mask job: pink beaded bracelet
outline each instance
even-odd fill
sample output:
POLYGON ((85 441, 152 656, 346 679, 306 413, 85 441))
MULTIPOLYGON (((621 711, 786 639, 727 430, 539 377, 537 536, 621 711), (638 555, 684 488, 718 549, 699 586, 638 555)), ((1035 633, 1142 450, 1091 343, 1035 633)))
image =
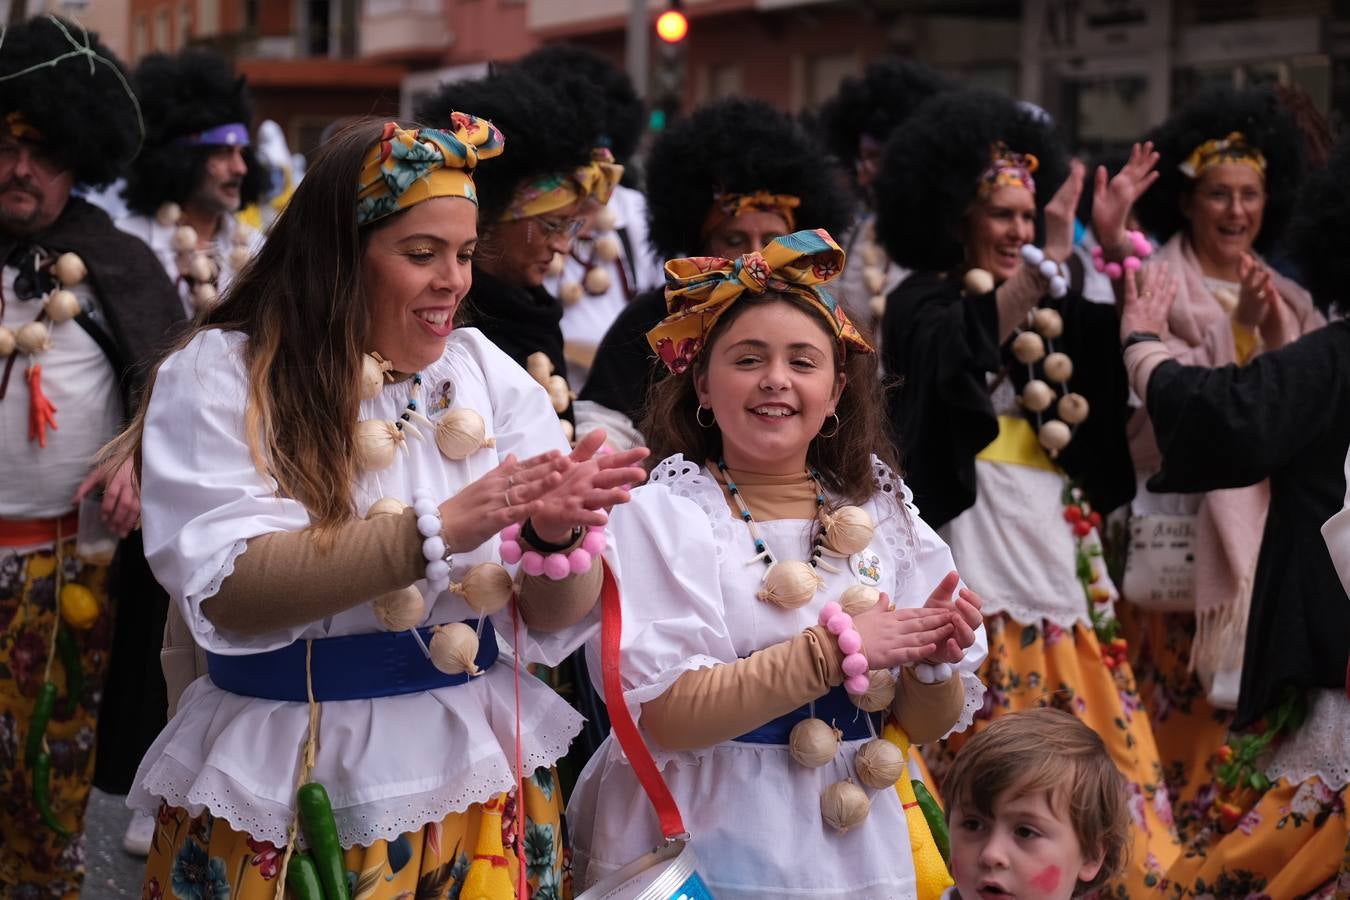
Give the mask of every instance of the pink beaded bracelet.
POLYGON ((844 684, 847 692, 855 696, 864 694, 870 689, 869 666, 866 658, 862 653, 862 637, 853 626, 853 618, 843 611, 839 603, 831 601, 825 604, 820 613, 819 622, 830 633, 836 637, 841 651, 845 654, 842 664, 842 669, 846 677, 844 684))
POLYGON ((544 554, 529 548, 520 541, 521 524, 508 525, 501 533, 500 559, 508 565, 519 563, 525 574, 533 576, 544 575, 553 580, 560 580, 571 574, 580 574, 590 570, 595 560, 605 549, 607 544, 603 526, 589 526, 579 546, 566 553, 559 552, 544 554))
POLYGON ((1103 247, 1095 245, 1091 251, 1095 270, 1104 273, 1112 280, 1119 280, 1125 271, 1134 272, 1142 267, 1142 261, 1153 253, 1153 245, 1141 231, 1129 230, 1125 233, 1134 253, 1126 256, 1121 262, 1109 262, 1105 260, 1103 247))

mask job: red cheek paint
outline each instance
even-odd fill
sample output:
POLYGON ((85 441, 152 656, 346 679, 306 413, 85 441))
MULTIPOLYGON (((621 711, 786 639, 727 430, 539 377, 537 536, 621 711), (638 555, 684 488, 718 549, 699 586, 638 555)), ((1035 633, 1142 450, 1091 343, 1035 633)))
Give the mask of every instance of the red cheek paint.
POLYGON ((1032 886, 1042 891, 1049 893, 1054 891, 1059 887, 1061 880, 1061 871, 1058 866, 1050 865, 1031 879, 1032 886))

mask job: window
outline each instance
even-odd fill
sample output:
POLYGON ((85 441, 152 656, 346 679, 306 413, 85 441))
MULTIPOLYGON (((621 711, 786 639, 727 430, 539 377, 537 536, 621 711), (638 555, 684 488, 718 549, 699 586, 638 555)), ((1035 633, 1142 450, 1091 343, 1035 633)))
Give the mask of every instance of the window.
POLYGON ((185 2, 180 6, 178 19, 177 42, 179 46, 186 46, 190 43, 193 32, 193 14, 191 4, 185 2))
POLYGON ((133 59, 139 59, 149 52, 149 44, 148 23, 145 15, 140 15, 135 18, 132 36, 132 53, 133 59))
POLYGON ((153 49, 157 51, 172 52, 173 48, 171 43, 169 30, 170 26, 169 11, 165 8, 161 8, 155 12, 154 24, 153 49))

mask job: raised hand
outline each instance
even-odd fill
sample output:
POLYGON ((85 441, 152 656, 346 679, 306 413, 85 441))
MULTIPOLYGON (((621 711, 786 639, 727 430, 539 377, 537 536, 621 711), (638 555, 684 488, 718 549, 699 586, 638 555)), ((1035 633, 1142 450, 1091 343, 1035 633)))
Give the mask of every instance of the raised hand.
POLYGON ((853 626, 862 638, 862 653, 867 657, 869 669, 888 669, 920 661, 936 652, 939 645, 945 642, 954 632, 951 611, 920 608, 892 609, 888 597, 883 593, 877 603, 870 609, 853 616, 853 626))
POLYGON ((1110 258, 1118 258, 1129 253, 1119 253, 1126 241, 1126 225, 1130 212, 1137 201, 1159 177, 1156 167, 1161 155, 1154 150, 1152 142, 1133 145, 1129 159, 1116 175, 1109 178, 1107 168, 1098 165, 1095 175, 1092 209, 1093 231, 1099 243, 1110 258))
POLYGON ((1271 312, 1276 299, 1270 271, 1258 260, 1249 253, 1243 253, 1239 260, 1238 269, 1240 284, 1238 304, 1234 311, 1234 319, 1241 325, 1251 330, 1257 329, 1264 323, 1271 312))
POLYGON ((1169 311, 1178 291, 1178 282, 1166 263, 1152 263, 1133 274, 1127 272, 1122 279, 1124 296, 1121 320, 1121 340, 1135 332, 1151 332, 1161 336, 1166 334, 1169 311))
POLYGON ((1046 227, 1046 240, 1044 250, 1048 257, 1058 262, 1064 262, 1072 252, 1075 216, 1085 177, 1085 165, 1075 158, 1071 162, 1068 176, 1044 208, 1046 227))
POLYGON ((563 481, 562 469, 568 464, 567 457, 555 450, 519 462, 512 453, 490 472, 466 486, 439 506, 442 519, 442 536, 450 552, 465 552, 477 548, 507 525, 522 522, 541 509, 540 498, 563 481))

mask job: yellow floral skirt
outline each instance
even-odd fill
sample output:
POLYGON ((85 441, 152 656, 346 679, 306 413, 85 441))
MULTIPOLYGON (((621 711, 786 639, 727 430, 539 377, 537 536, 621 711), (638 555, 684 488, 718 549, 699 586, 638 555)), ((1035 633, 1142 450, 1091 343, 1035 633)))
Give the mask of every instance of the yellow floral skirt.
POLYGON ((1245 898, 1341 900, 1350 896, 1350 827, 1347 823, 1347 806, 1350 802, 1350 785, 1337 792, 1315 777, 1295 785, 1282 778, 1226 833, 1214 826, 1204 827, 1166 874, 1165 893, 1172 898, 1245 898))
POLYGON ((1124 637, 1129 641, 1130 658, 1140 697, 1147 712, 1162 761, 1164 775, 1172 801, 1177 832, 1184 842, 1192 838, 1204 825, 1215 799, 1213 761, 1217 752, 1227 739, 1233 713, 1210 706, 1199 678, 1188 669, 1197 620, 1193 613, 1150 611, 1126 602, 1118 604, 1124 637))
POLYGON ((939 783, 964 743, 997 716, 1024 709, 1049 706, 1069 712, 1090 726, 1101 738, 1129 785, 1134 827, 1128 868, 1101 891, 1102 896, 1141 897, 1157 891, 1164 873, 1180 853, 1158 751, 1146 717, 1140 710, 1139 698, 1128 663, 1107 665, 1094 631, 1079 624, 1067 631, 1047 620, 1035 625, 1023 625, 1000 613, 985 618, 990 653, 979 673, 987 688, 984 709, 978 714, 971 729, 925 749, 925 757, 939 783))
MULTIPOLYGON (((391 841, 380 840, 367 847, 355 846, 343 852, 351 900, 410 900, 414 898, 455 898, 459 900, 516 900, 517 845, 523 839, 530 900, 566 900, 572 896, 570 849, 561 815, 563 803, 555 770, 542 768, 526 779, 522 822, 516 789, 391 841)), ((228 897, 232 900, 268 900, 292 894, 277 894, 284 849, 232 829, 225 820, 212 817, 208 812, 192 818, 184 809, 163 805, 160 811, 143 884, 142 899, 228 897)))
POLYGON ((113 619, 106 592, 107 567, 88 564, 74 557, 74 539, 62 542, 60 585, 83 585, 96 605, 97 615, 90 627, 76 630, 62 625, 63 638, 47 675, 47 665, 59 616, 57 604, 57 557, 52 549, 19 554, 0 546, 0 896, 41 896, 78 900, 84 875, 83 820, 93 777, 97 708, 107 667, 113 619), (46 752, 50 761, 49 806, 57 822, 72 833, 64 838, 44 822, 34 799, 34 774, 26 760, 25 748, 39 694, 46 678, 56 685, 56 699, 46 730, 46 752))

